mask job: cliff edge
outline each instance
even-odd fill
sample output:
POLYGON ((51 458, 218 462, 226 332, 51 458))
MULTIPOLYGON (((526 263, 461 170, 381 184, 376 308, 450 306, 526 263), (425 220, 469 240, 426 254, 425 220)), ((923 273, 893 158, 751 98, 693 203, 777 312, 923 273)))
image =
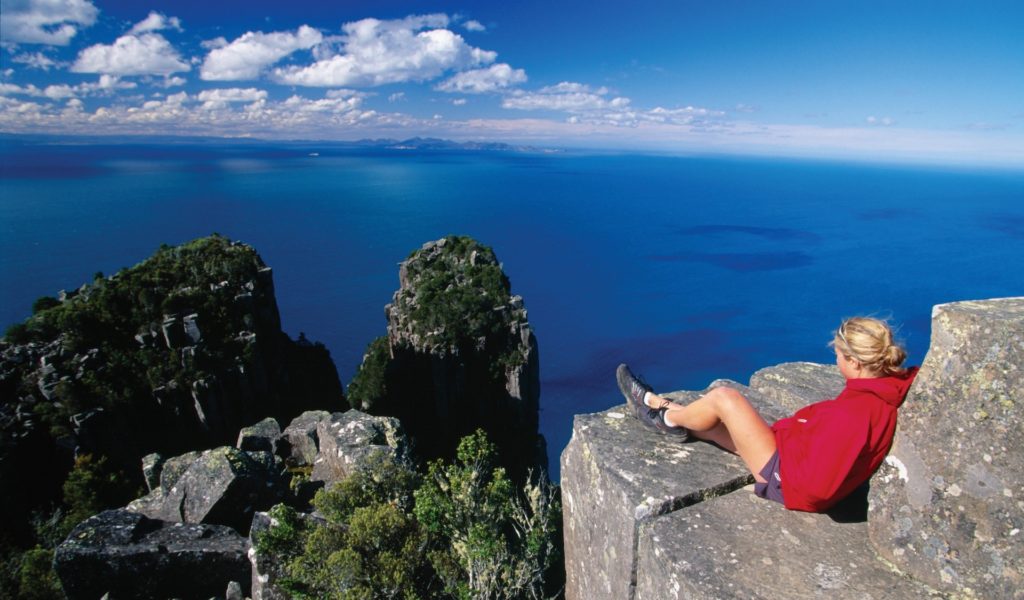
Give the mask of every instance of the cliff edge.
MULTIPOLYGON (((1020 598, 1022 549, 1017 538, 1024 518, 1024 486, 1017 457, 1024 446, 1019 391, 1024 383, 1024 297, 940 305, 934 309, 931 347, 903 408, 892 454, 870 483, 828 514, 797 513, 752 495, 752 479, 739 459, 703 442, 677 443, 643 429, 625 406, 575 418, 572 438, 561 458, 567 598, 833 598, 982 597, 1020 598)), ((758 371, 747 386, 721 380, 712 384, 738 386, 769 419, 791 413, 805 404, 836 396, 843 383, 834 367, 792 362, 758 371)), ((685 402, 699 392, 679 392, 673 395, 685 402)))

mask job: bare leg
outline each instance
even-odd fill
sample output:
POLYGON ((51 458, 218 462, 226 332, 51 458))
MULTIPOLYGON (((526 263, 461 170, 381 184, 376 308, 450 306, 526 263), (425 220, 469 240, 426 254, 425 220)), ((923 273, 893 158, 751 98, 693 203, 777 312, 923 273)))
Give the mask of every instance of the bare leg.
MULTIPOLYGON (((764 482, 759 473, 776 449, 775 437, 769 426, 744 396, 734 389, 722 386, 714 389, 687 406, 670 404, 666 416, 667 422, 686 428, 697 438, 713 442, 730 451, 738 454, 758 481, 764 482)), ((656 407, 669 400, 656 396, 651 401, 656 407)))

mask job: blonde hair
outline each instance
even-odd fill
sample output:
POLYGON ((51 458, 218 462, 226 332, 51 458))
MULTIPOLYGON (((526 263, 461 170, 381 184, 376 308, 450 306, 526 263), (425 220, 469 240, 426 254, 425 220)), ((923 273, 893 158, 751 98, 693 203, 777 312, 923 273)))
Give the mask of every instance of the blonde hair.
POLYGON ((865 368, 880 375, 890 375, 902 372, 901 366, 906 357, 906 352, 894 339, 892 330, 886 321, 869 317, 854 317, 845 320, 837 330, 830 345, 840 351, 843 355, 856 361, 865 368))

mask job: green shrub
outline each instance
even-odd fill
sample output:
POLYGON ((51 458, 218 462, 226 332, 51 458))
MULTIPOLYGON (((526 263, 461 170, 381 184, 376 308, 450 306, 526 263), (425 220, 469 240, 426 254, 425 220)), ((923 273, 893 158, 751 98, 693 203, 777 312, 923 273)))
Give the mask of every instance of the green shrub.
POLYGON ((60 301, 53 297, 49 296, 43 296, 34 301, 32 308, 32 313, 35 314, 60 305, 60 301))
POLYGON ((481 598, 542 598, 545 593, 545 576, 558 554, 558 524, 561 514, 556 490, 544 479, 536 483, 527 481, 520 494, 501 468, 495 467, 495 448, 480 430, 460 441, 455 464, 446 465, 439 461, 432 463, 424 483, 415 493, 417 518, 430 535, 429 557, 447 592, 460 599, 481 598))
POLYGON ((18 597, 23 600, 59 600, 65 597, 56 574, 52 568, 53 550, 37 547, 26 552, 22 555, 19 573, 19 592, 18 597))
POLYGON ((362 362, 349 384, 347 391, 347 398, 352 408, 371 413, 376 404, 386 397, 386 377, 390 356, 390 350, 387 336, 381 336, 372 341, 368 346, 362 362))

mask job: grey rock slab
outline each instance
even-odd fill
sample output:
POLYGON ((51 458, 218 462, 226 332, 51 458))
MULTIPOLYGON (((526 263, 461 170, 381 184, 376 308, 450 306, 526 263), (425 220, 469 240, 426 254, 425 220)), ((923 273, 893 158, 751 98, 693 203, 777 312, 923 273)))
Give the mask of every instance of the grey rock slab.
POLYGON ((317 425, 322 421, 331 417, 331 413, 326 411, 319 410, 304 412, 294 419, 283 431, 277 442, 277 451, 289 466, 312 466, 318 451, 317 425))
POLYGON ((892 451, 874 479, 885 485, 872 485, 870 527, 871 540, 881 554, 901 569, 943 591, 970 596, 998 598, 1024 598, 1024 462, 1024 360, 1024 297, 940 304, 933 309, 931 346, 899 415, 899 424, 892 451))
POLYGON ((750 487, 641 523, 639 533, 636 600, 717 599, 723 598, 790 599, 814 598, 874 600, 936 597, 934 591, 898 573, 878 558, 869 544, 866 523, 837 523, 826 515, 787 511, 782 505, 756 497, 750 487))
POLYGON ((156 519, 189 523, 213 523, 230 526, 243 533, 247 533, 255 511, 266 509, 284 499, 287 490, 283 480, 273 468, 273 457, 268 453, 253 453, 256 457, 232 447, 221 447, 201 453, 194 459, 171 487, 162 487, 148 495, 129 504, 127 509, 156 519))
POLYGON ((281 430, 277 421, 273 417, 268 417, 250 426, 242 428, 239 432, 236 447, 244 451, 263 451, 274 453, 276 448, 276 440, 281 434, 281 430))
POLYGON ((763 394, 791 414, 807 405, 820 401, 835 398, 845 386, 845 380, 834 364, 830 365, 806 362, 791 362, 765 368, 757 371, 751 376, 749 387, 763 394))
POLYGON ((56 550, 54 565, 67 597, 72 600, 93 600, 109 593, 109 597, 146 599, 222 597, 229 581, 240 581, 247 587, 251 577, 251 567, 247 556, 249 541, 228 527, 204 524, 167 523, 124 510, 114 510, 101 513, 79 524, 56 550))
MULTIPOLYGON (((626 599, 632 597, 636 558, 637 528, 642 521, 727 493, 752 481, 751 476, 739 458, 712 445, 697 441, 683 443, 645 428, 634 418, 629 406, 623 405, 598 413, 575 416, 572 437, 561 457, 561 478, 566 571, 566 597, 570 600, 626 599)), ((741 390, 766 412, 778 413, 779 409, 768 406, 763 397, 743 386, 729 382, 715 382, 719 385, 728 384, 741 390)), ((669 395, 683 403, 700 396, 699 392, 677 392, 669 395)))
POLYGON ((408 443, 400 422, 392 417, 373 416, 353 409, 342 413, 335 413, 317 424, 317 433, 320 450, 314 462, 311 480, 324 482, 328 485, 346 478, 356 470, 382 454, 393 461, 408 462, 408 443))

